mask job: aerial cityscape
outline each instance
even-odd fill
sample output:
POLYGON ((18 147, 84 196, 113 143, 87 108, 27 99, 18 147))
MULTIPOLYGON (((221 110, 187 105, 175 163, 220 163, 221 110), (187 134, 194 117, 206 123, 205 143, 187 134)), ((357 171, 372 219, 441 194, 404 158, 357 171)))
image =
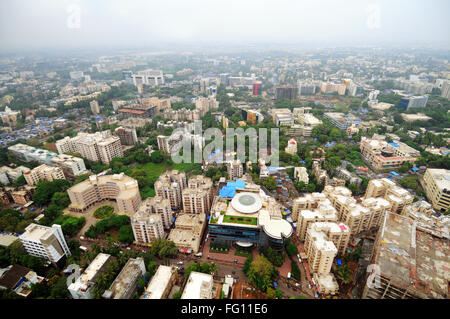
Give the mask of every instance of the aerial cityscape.
POLYGON ((445 1, 411 1, 407 25, 396 25, 401 1, 389 7, 387 2, 343 1, 340 9, 335 2, 323 0, 318 6, 307 1, 245 1, 220 4, 199 0, 148 3, 144 1, 4 1, 0 5, 0 118, 0 299, 200 299, 207 300, 334 299, 448 299, 450 295, 450 40, 449 3, 445 1), (423 22, 418 18, 426 9, 429 13, 423 22), (281 16, 289 4, 292 10, 281 16))

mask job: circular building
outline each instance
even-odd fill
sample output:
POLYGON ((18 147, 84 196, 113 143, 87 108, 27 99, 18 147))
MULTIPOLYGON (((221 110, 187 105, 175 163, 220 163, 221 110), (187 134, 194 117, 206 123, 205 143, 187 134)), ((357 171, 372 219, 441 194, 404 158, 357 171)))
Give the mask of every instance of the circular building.
POLYGON ((243 192, 236 194, 233 198, 231 202, 232 207, 237 211, 246 214, 252 214, 258 212, 262 207, 262 201, 260 197, 256 194, 248 192, 243 192))

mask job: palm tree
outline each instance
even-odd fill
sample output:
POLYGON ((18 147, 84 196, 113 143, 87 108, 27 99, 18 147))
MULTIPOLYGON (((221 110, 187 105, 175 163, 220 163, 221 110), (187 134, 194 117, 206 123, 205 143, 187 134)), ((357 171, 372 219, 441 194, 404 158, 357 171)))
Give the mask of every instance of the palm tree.
POLYGON ((352 272, 351 271, 348 267, 347 265, 343 265, 335 270, 335 274, 342 282, 346 284, 351 282, 351 276, 352 272))

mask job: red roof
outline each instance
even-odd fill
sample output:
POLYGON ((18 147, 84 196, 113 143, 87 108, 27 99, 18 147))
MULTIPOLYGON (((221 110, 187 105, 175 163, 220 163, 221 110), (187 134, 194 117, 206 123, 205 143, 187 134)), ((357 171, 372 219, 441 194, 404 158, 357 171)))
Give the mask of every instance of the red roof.
POLYGON ((145 111, 140 110, 126 109, 120 109, 119 112, 128 113, 137 114, 141 115, 145 114, 145 111))

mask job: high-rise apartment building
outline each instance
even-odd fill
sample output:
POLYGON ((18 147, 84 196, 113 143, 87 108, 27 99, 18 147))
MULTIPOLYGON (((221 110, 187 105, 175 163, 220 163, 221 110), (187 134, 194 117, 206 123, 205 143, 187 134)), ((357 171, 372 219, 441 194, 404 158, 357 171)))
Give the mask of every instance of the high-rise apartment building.
POLYGON ((154 186, 156 194, 161 197, 169 200, 172 209, 180 209, 182 206, 182 191, 187 187, 186 178, 185 174, 176 170, 171 170, 173 171, 168 171, 161 175, 155 183, 154 186))
POLYGON ((56 142, 56 147, 59 154, 70 153, 79 153, 82 157, 92 161, 100 161, 104 164, 109 164, 114 157, 123 157, 123 151, 119 137, 110 135, 112 134, 108 131, 101 132, 97 132, 92 134, 86 133, 80 133, 74 138, 66 137, 56 142))
POLYGON ((51 162, 53 166, 61 168, 66 178, 74 180, 77 176, 88 173, 86 168, 85 164, 82 158, 77 157, 65 154, 59 154, 58 156, 51 158, 51 162))
POLYGON ((50 227, 35 224, 31 224, 25 228, 25 232, 21 235, 19 237, 27 253, 33 256, 46 259, 56 264, 62 257, 72 255, 66 242, 60 225, 55 224, 50 227))
POLYGON ((366 192, 364 196, 366 199, 373 198, 378 198, 382 197, 389 202, 391 206, 390 211, 394 213, 400 214, 405 206, 410 204, 413 202, 414 198, 408 191, 397 185, 392 181, 386 178, 380 179, 374 179, 370 181, 367 187, 366 192))
POLYGON ((310 268, 313 273, 325 274, 330 273, 334 258, 338 254, 338 250, 335 244, 329 238, 326 231, 321 231, 324 227, 327 231, 332 227, 334 232, 338 232, 340 229, 337 224, 318 222, 320 223, 314 223, 309 226, 306 234, 304 248, 304 253, 306 254, 310 268), (324 224, 326 224, 328 228, 325 228, 324 224))
POLYGON ((450 99, 450 80, 449 82, 448 80, 443 82, 441 90, 441 96, 445 98, 450 99))
POLYGON ((363 290, 362 299, 448 299, 449 295, 448 285, 449 275, 447 268, 450 246, 448 237, 435 236, 433 232, 419 226, 417 222, 410 218, 389 212, 384 218, 374 243, 370 264, 379 265, 376 272, 367 272, 368 280, 372 285, 365 285, 363 290))
POLYGON ((210 96, 208 97, 200 97, 195 100, 195 103, 196 109, 200 111, 201 116, 202 116, 208 112, 208 111, 218 109, 220 103, 216 100, 215 96, 210 96))
POLYGON ((134 128, 125 128, 121 126, 121 127, 116 128, 114 134, 120 138, 120 143, 123 145, 135 145, 138 141, 136 131, 134 128))
POLYGON ((446 212, 450 206, 450 170, 442 169, 434 169, 428 168, 425 173, 423 179, 423 185, 427 196, 430 201, 435 209, 441 212, 446 212))
POLYGON ((288 85, 284 86, 277 86, 275 89, 275 98, 278 99, 283 99, 294 100, 298 98, 298 92, 299 94, 298 86, 296 85, 288 85))
POLYGON ((131 218, 131 224, 133 231, 134 237, 136 242, 141 243, 151 243, 153 240, 163 238, 164 236, 164 230, 161 215, 148 213, 146 210, 138 210, 131 218))
POLYGON ((98 103, 98 101, 94 100, 90 102, 90 106, 92 113, 98 115, 96 114, 100 114, 100 107, 98 103))
POLYGON ((228 179, 230 180, 234 180, 243 176, 243 165, 240 160, 233 160, 228 162, 227 163, 227 167, 228 179))
POLYGON ((188 181, 188 188, 193 189, 197 189, 204 190, 208 195, 206 201, 207 199, 207 204, 208 210, 209 210, 212 204, 214 197, 214 190, 213 183, 211 179, 202 175, 196 175, 191 177, 190 177, 188 181))
POLYGON ((183 212, 189 214, 207 214, 210 208, 208 204, 210 200, 209 192, 206 190, 198 188, 187 188, 182 191, 183 212))
POLYGON ((161 216, 162 222, 165 229, 169 229, 172 224, 172 211, 169 200, 157 195, 157 196, 149 198, 142 202, 137 212, 144 211, 148 214, 157 214, 161 216))

